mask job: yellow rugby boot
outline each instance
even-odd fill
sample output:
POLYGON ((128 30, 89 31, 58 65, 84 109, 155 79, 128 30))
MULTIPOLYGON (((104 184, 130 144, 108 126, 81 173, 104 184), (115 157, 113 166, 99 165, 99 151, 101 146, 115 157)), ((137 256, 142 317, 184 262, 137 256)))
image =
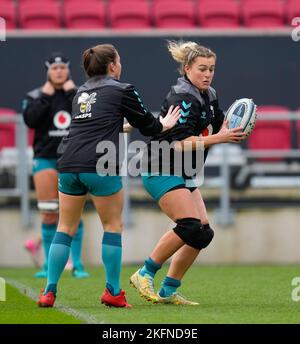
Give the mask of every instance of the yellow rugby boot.
POLYGON ((191 301, 181 294, 177 292, 175 292, 171 296, 165 297, 161 297, 158 293, 157 296, 157 302, 160 303, 171 304, 180 305, 197 306, 200 304, 197 302, 191 301))
POLYGON ((146 273, 143 277, 140 273, 140 270, 137 270, 130 278, 130 283, 131 287, 136 288, 139 293, 141 297, 145 298, 148 301, 155 303, 158 301, 158 297, 154 290, 154 279, 148 274, 146 273))

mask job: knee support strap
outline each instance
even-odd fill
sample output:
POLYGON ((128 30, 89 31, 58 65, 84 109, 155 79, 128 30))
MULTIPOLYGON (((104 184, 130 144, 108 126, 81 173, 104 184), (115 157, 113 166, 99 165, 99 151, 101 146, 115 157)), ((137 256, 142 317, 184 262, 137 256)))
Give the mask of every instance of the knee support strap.
POLYGON ((39 210, 43 213, 58 213, 59 209, 59 206, 58 199, 54 199, 52 200, 42 201, 38 201, 37 206, 39 210))
POLYGON ((190 218, 184 218, 176 221, 177 225, 173 230, 186 244, 194 248, 199 250, 207 247, 212 240, 214 235, 214 231, 208 225, 202 226, 200 219, 190 218))

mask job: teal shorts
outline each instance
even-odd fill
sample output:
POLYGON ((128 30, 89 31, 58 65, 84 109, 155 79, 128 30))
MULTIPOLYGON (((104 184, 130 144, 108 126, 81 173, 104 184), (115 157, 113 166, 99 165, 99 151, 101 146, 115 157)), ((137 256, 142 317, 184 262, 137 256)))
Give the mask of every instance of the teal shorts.
POLYGON ((116 193, 122 189, 122 180, 120 176, 100 176, 96 173, 59 173, 58 178, 58 187, 59 191, 65 194, 72 195, 84 195, 88 193, 94 196, 108 196, 116 193))
POLYGON ((144 186, 153 199, 158 202, 161 197, 172 189, 175 188, 186 188, 192 191, 198 186, 194 185, 191 179, 187 185, 186 181, 183 177, 171 175, 169 176, 155 175, 151 176, 150 174, 146 176, 142 176, 142 179, 144 186))
POLYGON ((33 160, 32 171, 33 175, 41 171, 48 169, 52 169, 57 170, 57 159, 38 158, 34 158, 33 160))

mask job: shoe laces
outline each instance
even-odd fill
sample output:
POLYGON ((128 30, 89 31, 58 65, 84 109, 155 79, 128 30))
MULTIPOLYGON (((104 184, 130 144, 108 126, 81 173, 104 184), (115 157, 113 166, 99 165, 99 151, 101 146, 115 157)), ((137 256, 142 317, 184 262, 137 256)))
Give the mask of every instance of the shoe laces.
POLYGON ((185 301, 188 301, 186 297, 182 294, 180 292, 176 292, 173 294, 176 298, 176 296, 185 301))
POLYGON ((187 304, 196 304, 196 302, 188 300, 187 297, 186 297, 182 294, 178 292, 177 292, 173 294, 175 295, 173 296, 176 296, 183 302, 187 304))
POLYGON ((151 292, 155 293, 154 290, 154 279, 152 278, 153 277, 147 274, 145 274, 144 277, 145 277, 144 281, 145 281, 144 283, 145 285, 151 292))

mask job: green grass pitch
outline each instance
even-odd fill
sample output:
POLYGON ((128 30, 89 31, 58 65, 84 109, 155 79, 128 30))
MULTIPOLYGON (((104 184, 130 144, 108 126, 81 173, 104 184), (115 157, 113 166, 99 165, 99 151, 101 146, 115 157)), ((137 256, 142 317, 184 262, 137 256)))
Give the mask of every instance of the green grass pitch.
MULTIPOLYGON (((171 324, 234 323, 300 323, 300 302, 294 302, 291 297, 293 287, 291 283, 293 278, 300 275, 300 267, 295 265, 271 266, 228 266, 195 266, 191 268, 185 277, 180 291, 189 298, 199 302, 200 306, 193 307, 155 304, 151 304, 140 298, 135 290, 129 287, 128 278, 137 268, 136 266, 122 267, 122 288, 126 291, 128 300, 133 306, 131 310, 108 308, 100 304, 99 298, 104 288, 104 272, 103 267, 87 269, 91 274, 91 278, 80 280, 74 279, 68 271, 64 272, 58 288, 57 306, 52 309, 39 309, 33 300, 21 294, 14 288, 7 286, 7 300, 0 303, 0 323, 73 323, 88 322, 91 318, 95 323, 116 324, 120 323, 129 324, 171 324), (71 316, 62 312, 64 306, 73 309, 75 313, 71 316), (81 318, 76 316, 76 312, 80 313, 81 318)), ((40 289, 44 287, 45 281, 33 277, 34 269, 0 269, 0 276, 4 278, 19 282, 33 290, 38 294, 40 289)), ((162 269, 155 279, 157 289, 166 272, 166 269, 162 269)))

